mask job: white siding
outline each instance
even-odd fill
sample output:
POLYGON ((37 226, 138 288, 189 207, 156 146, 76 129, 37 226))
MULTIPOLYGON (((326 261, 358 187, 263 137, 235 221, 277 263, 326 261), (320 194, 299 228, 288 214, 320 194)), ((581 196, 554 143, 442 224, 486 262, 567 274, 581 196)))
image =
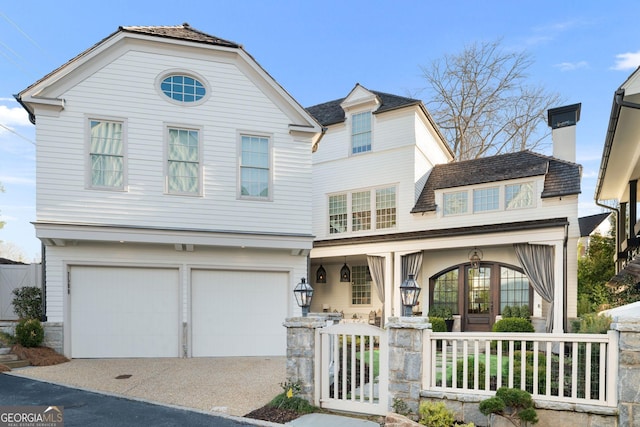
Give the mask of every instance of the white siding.
POLYGON ((37 221, 52 221, 154 227, 163 227, 254 232, 309 234, 311 223, 311 151, 309 142, 295 141, 288 131, 290 120, 235 63, 216 62, 215 58, 191 59, 183 56, 129 51, 61 95, 65 100, 65 108, 57 118, 38 116, 37 189, 37 221), (85 130, 87 117, 127 119, 128 180, 125 192, 98 191, 86 189, 86 173, 87 161, 85 130), (202 127, 202 158, 204 170, 204 196, 200 197, 167 195, 164 191, 165 143, 163 133, 166 123, 202 127), (269 135, 273 144, 273 202, 237 200, 237 145, 239 132, 252 132, 269 135), (207 80, 212 95, 205 103, 195 106, 176 106, 155 89, 155 78, 170 69, 196 72, 207 80))

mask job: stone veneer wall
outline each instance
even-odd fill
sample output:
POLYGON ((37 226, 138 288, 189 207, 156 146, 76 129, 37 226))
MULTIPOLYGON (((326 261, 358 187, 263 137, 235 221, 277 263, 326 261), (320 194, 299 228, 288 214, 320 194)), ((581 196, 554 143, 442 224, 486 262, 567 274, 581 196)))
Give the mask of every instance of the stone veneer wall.
POLYGON ((54 349, 58 354, 63 354, 63 322, 45 322, 41 324, 44 328, 44 340, 42 345, 54 349))
POLYGON ((627 426, 640 427, 640 313, 637 313, 638 318, 627 318, 612 324, 612 329, 619 331, 619 355, 618 378, 618 400, 619 422, 619 426, 627 426))

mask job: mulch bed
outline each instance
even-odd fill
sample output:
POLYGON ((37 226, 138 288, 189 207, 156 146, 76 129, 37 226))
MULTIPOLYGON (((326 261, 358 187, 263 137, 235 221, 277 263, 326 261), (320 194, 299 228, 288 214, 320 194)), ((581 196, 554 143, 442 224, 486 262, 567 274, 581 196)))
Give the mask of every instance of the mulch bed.
POLYGON ((38 347, 28 348, 16 343, 12 348, 11 353, 16 354, 20 359, 27 360, 34 366, 48 366, 68 362, 69 359, 53 350, 52 348, 46 347, 38 347))
POLYGON ((301 416, 298 412, 291 410, 284 409, 270 406, 265 406, 255 410, 245 415, 244 417, 249 418, 266 421, 283 424, 291 421, 301 416))

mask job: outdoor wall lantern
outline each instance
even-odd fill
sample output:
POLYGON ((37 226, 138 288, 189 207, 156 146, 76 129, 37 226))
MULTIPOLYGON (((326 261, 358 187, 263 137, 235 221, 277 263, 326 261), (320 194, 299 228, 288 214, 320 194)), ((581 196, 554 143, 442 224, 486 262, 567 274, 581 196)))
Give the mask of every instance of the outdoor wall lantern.
POLYGON ((343 266, 340 271, 340 281, 343 282, 351 282, 351 273, 349 268, 346 263, 346 256, 345 258, 345 262, 343 266))
POLYGON ((471 251, 469 253, 469 260, 471 264, 471 268, 477 270, 478 270, 480 266, 480 262, 482 261, 483 255, 482 251, 476 247, 471 251))
POLYGON ((322 263, 318 269, 317 268, 316 275, 316 283, 326 283, 326 271, 322 265, 322 263))
POLYGON ((415 280, 413 274, 410 274, 406 280, 401 283, 400 290, 403 308, 403 316, 407 317, 411 317, 413 313, 412 314, 413 307, 418 304, 418 300, 421 290, 418 284, 415 280))
POLYGON ((302 316, 307 317, 311 303, 314 291, 312 287, 307 283, 305 278, 301 278, 301 282, 297 284, 294 289, 294 293, 298 306, 302 308, 302 316))

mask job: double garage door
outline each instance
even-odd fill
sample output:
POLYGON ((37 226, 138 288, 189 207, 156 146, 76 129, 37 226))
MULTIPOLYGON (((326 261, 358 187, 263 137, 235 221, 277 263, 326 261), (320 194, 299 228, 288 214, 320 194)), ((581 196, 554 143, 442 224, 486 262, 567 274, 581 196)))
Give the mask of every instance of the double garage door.
POLYGON ((286 350, 286 330, 281 324, 287 315, 288 289, 288 274, 279 272, 234 271, 228 270, 191 270, 191 292, 182 292, 179 269, 114 267, 73 266, 70 275, 71 291, 70 300, 71 356, 76 358, 141 357, 181 357, 183 342, 190 346, 193 357, 284 355, 286 350), (188 337, 182 337, 182 307, 186 307, 190 329, 184 332, 188 337), (184 297, 188 294, 187 303, 183 304, 184 297))

